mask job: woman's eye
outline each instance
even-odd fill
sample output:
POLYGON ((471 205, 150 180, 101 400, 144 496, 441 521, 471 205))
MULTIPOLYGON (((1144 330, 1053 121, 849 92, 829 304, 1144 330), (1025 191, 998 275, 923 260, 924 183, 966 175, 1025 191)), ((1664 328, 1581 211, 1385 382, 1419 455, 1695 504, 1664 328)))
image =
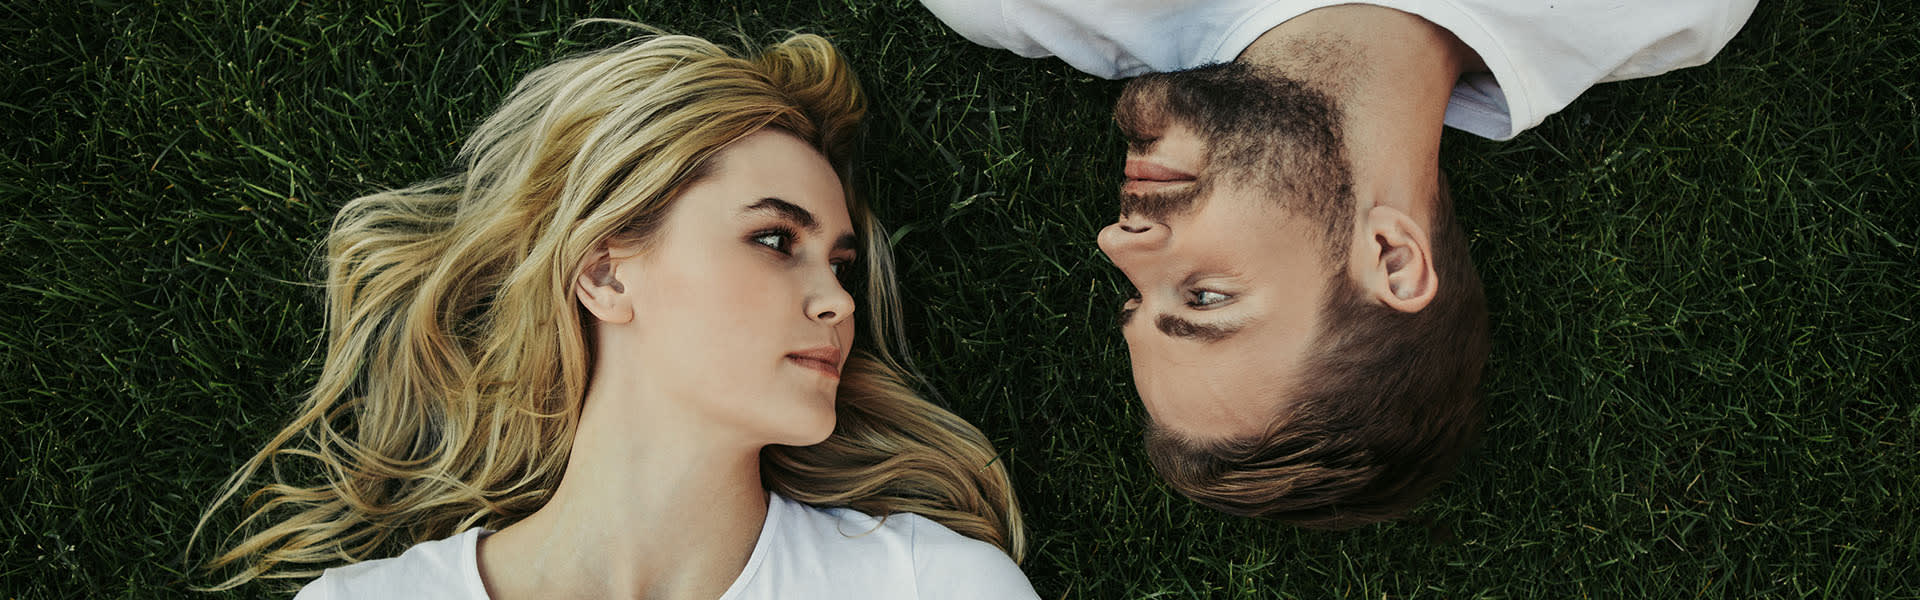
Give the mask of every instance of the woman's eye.
POLYGON ((854 259, 832 261, 830 264, 831 269, 834 276, 841 282, 844 289, 853 283, 851 280, 856 272, 854 259))
POLYGON ((790 235, 782 232, 765 232, 755 235, 752 239, 752 241, 778 251, 787 252, 788 244, 790 240, 790 235))
POLYGON ((1197 290, 1193 292, 1193 300, 1189 306, 1202 307, 1212 305, 1227 300, 1228 296, 1220 293, 1206 290, 1197 290))

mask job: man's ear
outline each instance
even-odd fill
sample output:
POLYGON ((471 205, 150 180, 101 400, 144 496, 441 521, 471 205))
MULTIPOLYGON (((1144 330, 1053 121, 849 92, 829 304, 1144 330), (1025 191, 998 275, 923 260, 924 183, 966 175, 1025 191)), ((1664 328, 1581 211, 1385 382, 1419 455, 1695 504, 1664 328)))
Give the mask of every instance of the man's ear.
POLYGON ((622 267, 631 270, 632 261, 618 261, 605 243, 596 246, 582 261, 579 276, 576 281, 576 294, 581 305, 601 321, 611 323, 626 323, 635 318, 631 295, 627 294, 627 287, 620 279, 623 275, 631 278, 632 273, 621 273, 622 267))
POLYGON ((1361 283, 1369 296, 1396 310, 1409 313, 1419 312, 1434 298, 1440 284, 1434 270, 1430 250, 1431 240, 1426 231, 1405 212, 1392 207, 1376 206, 1369 210, 1362 225, 1364 240, 1356 249, 1356 267, 1362 269, 1361 283))

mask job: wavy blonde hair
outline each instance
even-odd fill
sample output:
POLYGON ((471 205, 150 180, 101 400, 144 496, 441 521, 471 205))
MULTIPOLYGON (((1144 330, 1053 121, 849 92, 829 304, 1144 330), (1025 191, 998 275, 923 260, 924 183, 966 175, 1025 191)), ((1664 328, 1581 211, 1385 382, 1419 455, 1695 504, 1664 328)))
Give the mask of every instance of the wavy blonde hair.
POLYGON ((242 538, 205 562, 205 569, 243 568, 211 589, 227 589, 258 578, 306 578, 330 564, 365 560, 407 544, 445 537, 475 525, 502 528, 543 507, 563 474, 588 380, 590 348, 572 284, 588 251, 611 238, 643 240, 664 220, 678 195, 726 145, 764 128, 778 128, 809 142, 827 157, 849 189, 847 201, 864 256, 863 333, 839 386, 836 429, 825 442, 809 447, 768 446, 761 455, 764 485, 797 501, 878 514, 913 512, 1002 549, 1017 560, 1024 554, 1024 530, 1008 476, 988 439, 968 423, 915 393, 917 378, 905 364, 899 301, 887 238, 869 207, 851 192, 850 163, 866 102, 851 68, 831 44, 819 36, 800 34, 746 56, 692 36, 652 35, 561 61, 530 73, 472 135, 459 154, 461 173, 412 187, 360 197, 343 206, 326 240, 326 359, 320 378, 295 418, 236 472, 201 518, 193 536, 265 468, 272 479, 246 496, 242 538), (318 483, 291 483, 280 474, 282 461, 318 466, 318 483))

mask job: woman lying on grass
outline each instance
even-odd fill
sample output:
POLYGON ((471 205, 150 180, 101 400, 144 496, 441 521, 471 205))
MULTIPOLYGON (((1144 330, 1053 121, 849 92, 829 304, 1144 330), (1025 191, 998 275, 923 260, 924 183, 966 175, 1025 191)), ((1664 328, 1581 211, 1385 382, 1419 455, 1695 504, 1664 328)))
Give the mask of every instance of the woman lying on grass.
POLYGON ((1017 566, 1023 535, 1013 492, 990 444, 974 427, 916 395, 894 353, 901 327, 889 249, 870 209, 849 193, 849 156, 865 104, 852 71, 827 40, 802 34, 745 59, 698 38, 654 36, 546 66, 527 77, 463 147, 459 175, 357 199, 343 207, 327 240, 328 347, 324 372, 300 414, 241 469, 213 507, 220 507, 266 466, 277 480, 251 495, 254 532, 208 564, 242 569, 219 589, 261 578, 309 576, 340 562, 301 590, 300 598, 797 598, 1034 597, 1017 566), (324 481, 306 486, 281 481, 274 463, 284 458, 312 459, 324 481), (370 561, 400 544, 414 544, 398 557, 370 561))

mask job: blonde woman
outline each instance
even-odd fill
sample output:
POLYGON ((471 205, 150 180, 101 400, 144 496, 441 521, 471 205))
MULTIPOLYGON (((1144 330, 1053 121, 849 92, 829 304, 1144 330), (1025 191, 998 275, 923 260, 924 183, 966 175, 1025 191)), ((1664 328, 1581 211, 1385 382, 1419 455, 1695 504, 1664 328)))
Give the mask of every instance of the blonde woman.
POLYGON ((989 442, 972 426, 916 395, 896 357, 899 311, 885 236, 868 208, 849 191, 849 155, 865 104, 851 70, 825 39, 803 34, 746 57, 693 37, 658 35, 559 62, 529 74, 465 145, 455 177, 350 201, 336 219, 327 241, 328 354, 321 379, 297 418, 241 469, 214 508, 224 504, 266 466, 277 480, 250 495, 249 535, 208 563, 242 570, 219 587, 272 577, 306 577, 337 563, 303 588, 298 598, 1031 598, 1034 594, 1017 566, 1023 535, 1014 496, 989 442), (308 486, 278 480, 280 466, 315 465, 324 481, 308 486), (398 557, 378 558, 403 544, 414 544, 398 557))

